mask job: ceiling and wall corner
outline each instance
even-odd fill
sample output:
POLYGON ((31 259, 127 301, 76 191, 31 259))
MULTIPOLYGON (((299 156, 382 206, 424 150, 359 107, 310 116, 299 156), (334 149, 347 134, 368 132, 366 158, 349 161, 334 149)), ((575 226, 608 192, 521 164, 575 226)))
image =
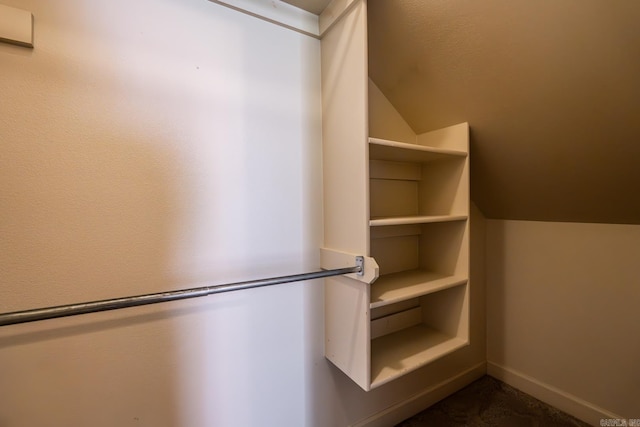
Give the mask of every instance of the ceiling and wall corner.
POLYGON ((286 3, 290 4, 299 8, 305 10, 314 14, 319 15, 323 12, 330 2, 330 0, 281 0, 286 3))
POLYGON ((265 21, 300 33, 315 38, 320 38, 319 25, 319 16, 303 8, 297 7, 287 2, 264 0, 210 0, 210 1, 237 11, 265 21))
POLYGON ((489 218, 583 222, 640 223, 640 198, 635 196, 640 189, 640 145, 637 141, 640 130, 640 34, 636 23, 640 21, 640 2, 629 0, 610 2, 598 0, 538 1, 487 0, 480 3, 467 0, 434 0, 427 2, 415 0, 369 0, 369 61, 371 78, 417 134, 468 120, 472 129, 472 199, 489 218))

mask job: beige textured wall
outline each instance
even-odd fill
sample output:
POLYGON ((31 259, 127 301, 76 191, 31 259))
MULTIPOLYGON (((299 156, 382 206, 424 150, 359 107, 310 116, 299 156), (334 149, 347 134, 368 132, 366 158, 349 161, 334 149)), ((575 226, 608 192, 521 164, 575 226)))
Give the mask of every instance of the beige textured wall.
MULTIPOLYGON (((4 0, 8 4, 33 11, 35 24, 35 50, 0 45, 0 312, 182 288, 205 282, 213 284, 307 271, 318 267, 318 250, 321 234, 319 41, 203 0, 59 0, 4 0)), ((207 298, 0 328, 0 426, 5 427, 147 426, 162 427, 304 425, 308 406, 305 348, 309 339, 305 330, 305 284, 288 285, 213 296, 207 298)))
POLYGON ((597 426, 602 416, 640 417, 640 320, 638 316, 640 304, 640 226, 624 225, 487 220, 487 274, 488 352, 489 372, 506 379, 521 388, 597 426))

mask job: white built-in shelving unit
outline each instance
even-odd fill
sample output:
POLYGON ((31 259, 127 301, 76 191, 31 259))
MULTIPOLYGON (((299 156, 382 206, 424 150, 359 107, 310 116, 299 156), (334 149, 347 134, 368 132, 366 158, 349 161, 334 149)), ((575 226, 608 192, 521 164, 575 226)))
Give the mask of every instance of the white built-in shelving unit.
POLYGON ((358 0, 345 16, 329 29, 322 40, 323 112, 323 156, 325 237, 322 252, 322 267, 331 268, 349 265, 355 255, 365 255, 365 274, 325 279, 325 356, 364 389, 369 390, 415 370, 469 344, 469 182, 468 127, 466 123, 416 135, 389 102, 368 78, 366 1, 358 0))

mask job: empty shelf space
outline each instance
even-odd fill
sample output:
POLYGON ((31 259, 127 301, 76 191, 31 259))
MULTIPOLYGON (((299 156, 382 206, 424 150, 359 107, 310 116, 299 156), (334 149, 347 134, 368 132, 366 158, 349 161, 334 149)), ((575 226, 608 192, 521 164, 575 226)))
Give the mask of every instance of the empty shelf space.
POLYGON ((469 343, 466 338, 451 336, 424 325, 417 325, 406 329, 374 339, 371 343, 371 384, 372 388, 386 383, 458 349, 469 343))
MULTIPOLYGON (((464 197, 468 189, 466 157, 447 157, 441 160, 425 163, 414 161, 404 161, 369 159, 369 202, 370 218, 375 221, 381 219, 404 217, 414 219, 404 219, 402 223, 412 223, 446 221, 450 217, 463 217, 468 215, 468 200, 464 197)), ((371 225, 382 225, 375 222, 371 225)))
POLYGON ((412 278, 416 271, 439 273, 443 277, 451 276, 468 277, 468 252, 466 248, 468 241, 468 221, 450 221, 418 224, 388 225, 370 228, 370 247, 371 255, 379 265, 381 278, 372 284, 372 290, 377 285, 386 281, 385 277, 402 272, 412 278))
POLYGON ((377 226, 400 225, 412 224, 433 223, 437 222, 460 221, 465 220, 469 217, 466 215, 417 215, 415 216, 387 217, 381 217, 373 218, 369 221, 370 226, 377 226))
POLYGON ((369 138, 369 155, 370 159, 388 160, 392 161, 411 162, 418 162, 423 163, 450 157, 466 157, 467 153, 463 151, 454 150, 400 142, 374 138, 369 138))
POLYGON ((417 297, 455 286, 464 284, 469 280, 465 277, 449 275, 421 270, 411 270, 380 276, 371 286, 371 303, 370 307, 373 309, 408 299, 417 297))

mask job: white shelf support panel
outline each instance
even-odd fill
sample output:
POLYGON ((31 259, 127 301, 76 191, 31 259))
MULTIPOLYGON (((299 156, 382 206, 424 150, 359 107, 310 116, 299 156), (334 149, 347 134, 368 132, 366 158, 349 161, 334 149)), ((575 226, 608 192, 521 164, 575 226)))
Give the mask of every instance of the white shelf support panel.
POLYGON ((345 277, 359 281, 368 284, 372 283, 379 277, 379 267, 374 258, 343 252, 333 250, 325 248, 320 249, 321 257, 320 264, 322 269, 329 270, 343 268, 346 266, 352 265, 355 261, 359 262, 358 259, 362 259, 362 271, 359 273, 346 274, 345 277))

